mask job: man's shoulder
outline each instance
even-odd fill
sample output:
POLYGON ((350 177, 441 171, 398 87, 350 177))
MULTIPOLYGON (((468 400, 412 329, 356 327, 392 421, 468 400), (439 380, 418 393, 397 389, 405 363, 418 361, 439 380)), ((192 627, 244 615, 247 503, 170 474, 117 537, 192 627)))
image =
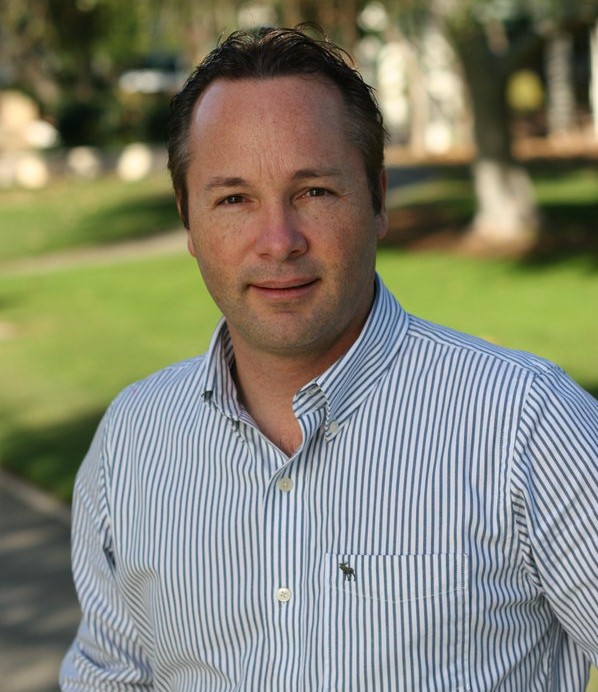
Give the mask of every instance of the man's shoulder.
POLYGON ((507 347, 496 342, 489 337, 485 338, 476 336, 411 315, 410 316, 409 336, 416 347, 422 347, 424 343, 454 355, 458 354, 468 360, 466 356, 484 361, 495 366, 505 366, 514 373, 532 378, 548 376, 557 372, 562 372, 558 366, 543 357, 525 351, 507 347))
POLYGON ((187 401, 201 396, 205 371, 206 355, 202 354, 188 359, 171 364, 129 385, 117 395, 109 408, 112 415, 125 415, 131 412, 137 412, 157 407, 175 410, 177 406, 182 406, 187 401))

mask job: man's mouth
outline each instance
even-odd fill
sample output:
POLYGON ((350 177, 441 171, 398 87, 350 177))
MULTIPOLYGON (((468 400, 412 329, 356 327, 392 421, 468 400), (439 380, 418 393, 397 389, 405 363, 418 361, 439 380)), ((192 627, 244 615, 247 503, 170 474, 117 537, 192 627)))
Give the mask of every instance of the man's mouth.
POLYGON ((254 289, 263 295, 275 299, 287 299, 299 297, 306 295, 315 286, 319 279, 307 278, 295 278, 285 280, 279 279, 262 281, 250 284, 250 287, 254 289))

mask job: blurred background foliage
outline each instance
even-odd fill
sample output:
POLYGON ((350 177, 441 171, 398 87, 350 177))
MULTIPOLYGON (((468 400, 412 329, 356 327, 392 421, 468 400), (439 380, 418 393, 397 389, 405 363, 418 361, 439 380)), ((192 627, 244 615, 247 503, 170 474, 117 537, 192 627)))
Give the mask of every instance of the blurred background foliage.
MULTIPOLYGON (((562 34, 582 42, 597 19, 598 7, 595 0, 394 0, 378 1, 302 0, 243 2, 236 0, 132 0, 4 0, 0 5, 0 86, 20 88, 34 97, 47 117, 58 119, 65 142, 100 144, 129 132, 141 105, 130 99, 118 88, 124 72, 134 69, 159 70, 174 77, 172 84, 214 46, 220 36, 236 28, 250 28, 262 24, 291 26, 303 21, 312 21, 321 25, 330 37, 356 55, 401 37, 417 49, 430 26, 436 27, 455 49, 467 78, 473 78, 477 66, 498 79, 487 79, 486 88, 504 89, 509 76, 530 62, 537 66, 542 47, 562 34), (99 114, 105 121, 100 129, 75 132, 78 120, 97 122, 99 114)), ((150 99, 143 109, 152 112, 160 105, 150 99)), ((480 85, 470 82, 469 89, 475 91, 480 85)))
POLYGON ((34 98, 43 118, 57 128, 59 147, 90 145, 113 149, 135 141, 163 143, 169 100, 189 71, 229 30, 265 25, 292 26, 305 20, 319 24, 329 36, 351 52, 366 79, 376 87, 393 143, 407 148, 411 154, 419 157, 446 152, 450 148, 474 153, 471 170, 477 206, 469 228, 472 243, 524 251, 536 242, 543 227, 528 172, 515 155, 517 137, 563 139, 570 135, 598 137, 598 3, 594 0, 254 0, 136 0, 4 0, 0 6, 0 89, 18 89, 34 98))

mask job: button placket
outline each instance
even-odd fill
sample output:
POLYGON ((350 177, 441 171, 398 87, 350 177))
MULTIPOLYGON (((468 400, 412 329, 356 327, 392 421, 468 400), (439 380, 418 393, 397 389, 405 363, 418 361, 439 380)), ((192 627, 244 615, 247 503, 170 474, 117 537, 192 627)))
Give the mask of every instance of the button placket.
MULTIPOLYGON (((294 486, 293 480, 288 476, 282 476, 275 482, 276 488, 275 492, 277 496, 274 500, 274 505, 279 508, 278 518, 281 522, 280 529, 285 535, 289 535, 287 530, 284 530, 282 524, 288 526, 291 519, 289 512, 291 511, 290 498, 284 497, 289 495, 294 486)), ((276 590, 276 598, 279 604, 284 605, 288 603, 291 599, 293 594, 291 589, 288 585, 280 585, 276 590)), ((279 575, 284 584, 285 574, 288 579, 289 573, 287 570, 292 567, 288 564, 287 569, 283 569, 279 575)), ((283 551, 289 550, 290 546, 281 546, 283 551)))
POLYGON ((270 481, 264 498, 265 542, 266 552, 264 566, 268 565, 270 588, 270 602, 274 609, 271 613, 274 619, 272 627, 292 627, 290 611, 285 616, 280 609, 294 598, 292 581, 295 569, 293 562, 294 549, 293 542, 294 503, 291 492, 295 486, 295 480, 288 475, 279 475, 287 473, 293 469, 293 464, 287 461, 283 468, 279 468, 278 472, 270 481))

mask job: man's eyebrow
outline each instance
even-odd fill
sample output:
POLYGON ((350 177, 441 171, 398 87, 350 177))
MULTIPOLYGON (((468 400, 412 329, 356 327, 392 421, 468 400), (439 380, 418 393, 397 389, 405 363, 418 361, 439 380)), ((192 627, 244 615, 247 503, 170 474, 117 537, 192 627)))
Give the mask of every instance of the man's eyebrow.
POLYGON ((335 168, 327 168, 323 169, 300 169, 296 171, 293 175, 293 179, 298 180, 318 178, 323 178, 334 177, 340 175, 341 171, 335 168))
MULTIPOLYGON (((249 184, 247 180, 241 177, 235 176, 225 177, 227 176, 217 176, 210 179, 206 184, 204 190, 209 191, 220 188, 224 188, 247 187, 249 184)), ((294 172, 292 178, 296 180, 314 179, 334 177, 340 175, 341 171, 335 168, 314 169, 310 168, 308 169, 300 169, 294 172)))
POLYGON ((248 185, 247 181, 240 177, 214 177, 207 182, 204 189, 208 191, 218 188, 223 188, 244 187, 248 185))

